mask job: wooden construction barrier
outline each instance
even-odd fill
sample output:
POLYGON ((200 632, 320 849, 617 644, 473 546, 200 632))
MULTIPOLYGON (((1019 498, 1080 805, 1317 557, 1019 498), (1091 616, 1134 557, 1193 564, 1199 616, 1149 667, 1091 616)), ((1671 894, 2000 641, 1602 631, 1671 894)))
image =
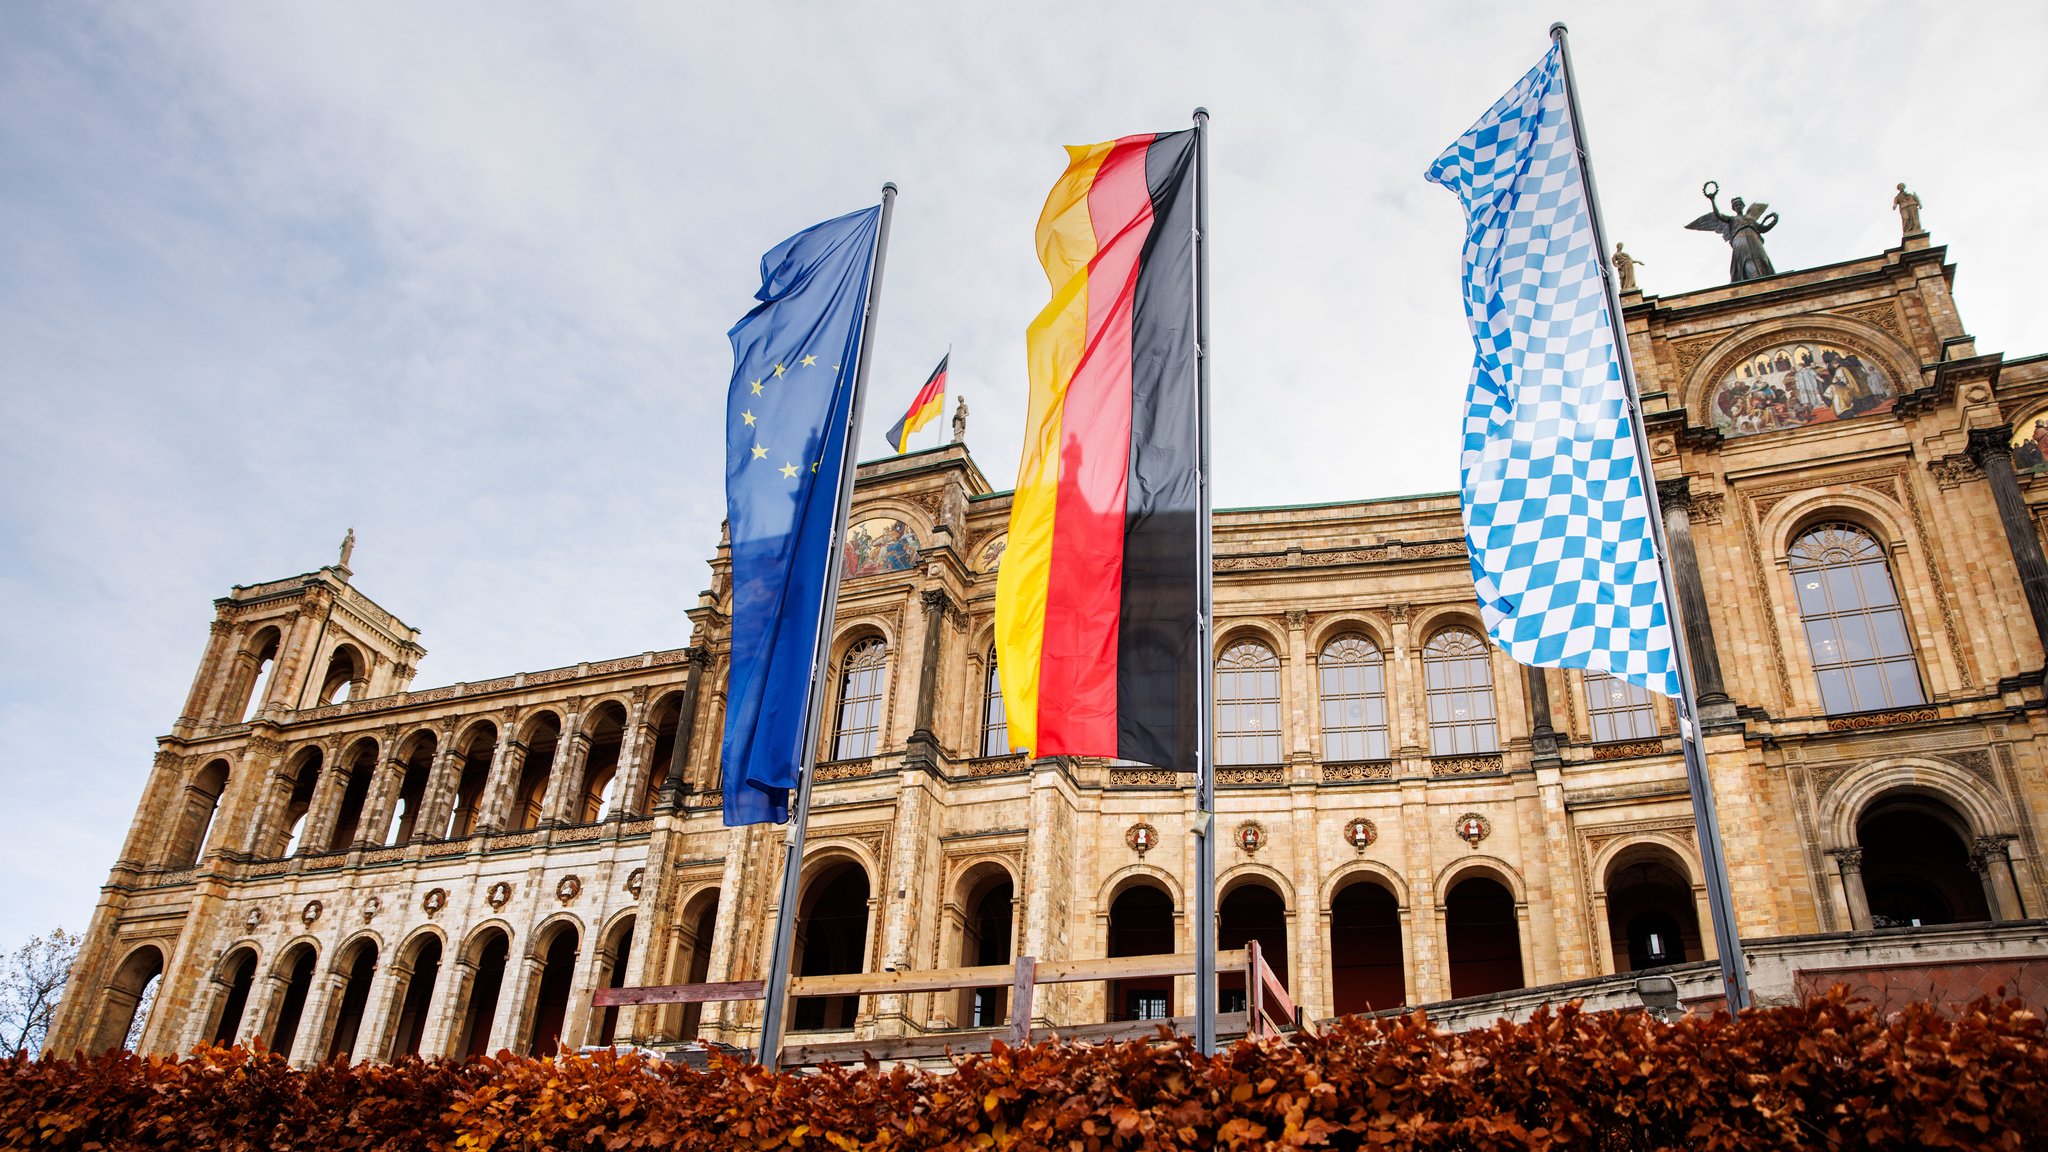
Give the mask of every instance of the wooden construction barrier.
MULTIPOLYGON (((782 1066, 802 1066, 867 1058, 907 1060, 986 1050, 998 1036, 1014 1046, 1037 1039, 1097 1041, 1151 1037, 1162 1024, 1178 1032, 1193 1032, 1194 1017, 1032 1029, 1031 1022, 1037 985, 1187 976, 1196 973, 1196 956, 1190 953, 1089 960, 1040 961, 1026 955, 1011 965, 794 977, 789 996, 853 996, 955 991, 1008 984, 1011 991, 1008 1029, 967 1029, 904 1037, 880 1037, 869 1040, 784 1045, 782 1066)), ((1217 953, 1216 972, 1246 974, 1246 1011, 1219 1016, 1218 1033, 1241 1033, 1255 1040, 1276 1036, 1286 1029, 1309 1030, 1276 972, 1267 964, 1256 940, 1243 949, 1217 953)), ((593 994, 595 1008, 761 1000, 766 993, 763 980, 603 989, 593 994)))

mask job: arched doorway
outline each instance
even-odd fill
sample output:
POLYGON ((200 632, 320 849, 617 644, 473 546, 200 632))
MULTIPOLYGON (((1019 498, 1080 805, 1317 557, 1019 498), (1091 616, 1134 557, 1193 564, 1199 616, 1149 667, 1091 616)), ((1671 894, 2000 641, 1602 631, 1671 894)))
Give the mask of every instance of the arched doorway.
MULTIPOLYGON (((825 864, 812 880, 801 906, 796 931, 794 971, 801 977, 864 972, 868 941, 870 885, 865 868, 852 860, 841 860, 825 864)), ((845 1029, 854 1026, 860 1000, 856 995, 799 998, 791 1017, 793 1030, 845 1029)))
MULTIPOLYGON (((1277 976, 1284 987, 1289 983, 1287 936, 1287 915, 1284 897, 1263 882, 1247 881, 1227 890, 1218 905, 1218 946, 1221 951, 1241 950, 1255 939, 1259 944, 1264 962, 1277 976)), ((1244 1012, 1248 1007, 1247 973, 1221 973, 1218 978, 1218 1008, 1220 1012, 1244 1012)))
POLYGON ((212 1035, 212 1043, 223 1046, 234 1045, 239 1032, 252 988, 258 961, 257 953, 252 948, 241 948, 231 955, 220 970, 227 985, 212 1035))
POLYGON ((1954 810, 1937 799, 1913 794, 1897 794, 1880 798, 1863 813, 1857 824, 1858 843, 1862 850, 1861 874, 1873 927, 1902 927, 1985 921, 1991 918, 1982 882, 1970 867, 1967 824, 1954 810))
POLYGON ((501 929, 491 928, 472 939, 468 952, 474 971, 467 994, 459 1055, 469 1058, 487 1055, 504 978, 510 940, 501 929))
POLYGON ((156 946, 146 944, 135 948, 120 964, 105 991, 101 1020, 93 1046, 94 1051, 106 1051, 123 1047, 135 1048, 147 1021, 164 968, 164 955, 156 946))
MULTIPOLYGON (((960 966, 989 966, 1009 964, 1012 960, 1014 885, 1007 870, 993 864, 971 873, 962 879, 960 966)), ((956 1018, 961 1026, 975 1028, 998 1027, 1007 1020, 1009 988, 1006 984, 961 990, 956 1018)))
POLYGON ((1362 879, 1351 882, 1337 892, 1331 903, 1332 997, 1335 1014, 1345 1015, 1385 1010, 1407 1002, 1400 909, 1396 897, 1377 882, 1362 879))
POLYGON ((378 949, 372 941, 364 940, 343 956, 340 970, 346 973, 333 1030, 326 1052, 327 1059, 346 1054, 352 1057, 359 1055, 357 1044, 378 959, 378 949))
POLYGON ((1608 865, 1603 881, 1613 969, 1617 974, 1705 959, 1693 891, 1683 865, 1666 850, 1645 844, 1622 850, 1608 865))
POLYGON ((438 936, 427 932, 411 946, 409 957, 404 962, 409 971, 403 973, 404 987, 392 1033, 390 1058, 394 1060, 420 1055, 434 990, 439 976, 443 948, 438 936))
MULTIPOLYGON (((1171 955, 1175 948, 1174 902, 1165 890, 1144 881, 1127 886, 1110 904, 1107 956, 1171 955)), ((1171 977, 1155 977, 1111 982, 1109 989, 1108 1017, 1111 1021, 1170 1019, 1173 1015, 1173 982, 1171 977)))
POLYGON ((580 935, 573 926, 562 924, 547 939, 542 951, 544 959, 536 996, 529 1054, 537 1057, 555 1055, 562 1042, 569 996, 579 951, 580 935))
MULTIPOLYGON (((634 935, 636 916, 627 916, 613 928, 610 941, 602 950, 603 960, 599 983, 603 988, 619 988, 624 986, 634 935)), ((595 1044, 608 1045, 614 1042, 619 1009, 615 1005, 603 1008, 595 1044)))
MULTIPOLYGON (((681 922, 686 928, 681 944, 685 950, 684 983, 702 983, 708 981, 712 948, 718 913, 720 896, 717 888, 698 893, 686 904, 681 922)), ((691 1003, 683 1006, 678 1037, 686 1041, 696 1039, 699 1035, 704 1007, 703 1003, 691 1003)))
POLYGON ((1520 950, 1519 927, 1513 895, 1498 879, 1472 874, 1453 884, 1444 903, 1451 992, 1453 999, 1524 988, 1520 950))
POLYGON ((284 981, 284 988, 278 1000, 278 1007, 270 1029, 269 1046, 272 1051, 288 1057, 296 1040, 305 1005, 313 982, 317 955, 313 945, 302 943, 283 957, 278 970, 284 981))

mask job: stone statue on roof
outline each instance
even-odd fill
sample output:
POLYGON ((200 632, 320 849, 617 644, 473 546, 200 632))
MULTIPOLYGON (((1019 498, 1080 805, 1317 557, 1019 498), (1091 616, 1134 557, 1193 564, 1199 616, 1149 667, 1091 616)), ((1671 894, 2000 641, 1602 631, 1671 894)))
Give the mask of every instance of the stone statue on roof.
POLYGON ((1763 203, 1746 204, 1741 197, 1730 198, 1733 214, 1721 212, 1716 198, 1720 189, 1717 181, 1707 181, 1701 191, 1709 199, 1710 211, 1686 226, 1690 230, 1713 232, 1723 237, 1731 246, 1731 283, 1739 283, 1775 275, 1775 270, 1766 252, 1763 236, 1778 224, 1778 213, 1767 213, 1768 205, 1763 203))

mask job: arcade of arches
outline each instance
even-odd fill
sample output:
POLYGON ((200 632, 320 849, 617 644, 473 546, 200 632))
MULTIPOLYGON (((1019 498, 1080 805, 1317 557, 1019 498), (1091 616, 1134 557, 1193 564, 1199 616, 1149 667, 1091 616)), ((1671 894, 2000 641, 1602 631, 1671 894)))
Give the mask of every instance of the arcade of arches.
MULTIPOLYGON (((137 779, 141 794, 52 1035, 54 1045, 176 1051, 213 1039, 259 1039, 300 1059, 545 1051, 557 1043, 752 1041, 759 1008, 746 1002, 593 1008, 599 988, 762 979, 779 895, 780 829, 724 827, 722 744, 732 643, 732 555, 702 524, 709 565, 687 645, 414 689, 421 633, 367 596, 344 565, 233 588, 217 601, 187 697, 137 779)), ((1685 640, 1701 687, 1699 738, 1716 798, 1740 927, 1752 951, 1835 948, 1924 972, 1961 955, 2009 956, 2048 912, 2048 648, 2048 469, 2029 430, 2048 421, 2048 358, 1979 352, 1950 294, 1947 252, 1919 234, 1884 252, 1732 286, 1624 298, 1685 640), (1877 407, 1840 413, 1785 407, 1801 350, 1832 349, 1866 368, 1877 407)), ((1474 595, 1457 495, 1436 493, 1215 513, 1218 936, 1227 948, 1255 942, 1305 1012, 1320 1017, 1466 999, 1473 1014, 1563 982, 1625 987, 1636 973, 1716 958, 1677 718, 1669 701, 1599 672, 1518 667, 1488 637, 1474 595)), ((861 465, 854 517, 888 547, 850 550, 832 635, 795 968, 808 975, 1187 952, 1192 945, 1193 804, 1185 776, 1162 766, 1017 753, 993 655, 995 587, 1006 550, 1010 500, 962 442, 861 465)), ((1012 1011, 1008 981, 942 993, 806 998, 791 1015, 807 1036, 837 1039, 1001 1025, 1012 1011)), ((1050 1024, 1175 1017, 1192 1008, 1187 977, 1051 987, 1033 1006, 1050 1024)), ((1757 975, 1760 996, 1795 995, 1789 961, 1757 975)))

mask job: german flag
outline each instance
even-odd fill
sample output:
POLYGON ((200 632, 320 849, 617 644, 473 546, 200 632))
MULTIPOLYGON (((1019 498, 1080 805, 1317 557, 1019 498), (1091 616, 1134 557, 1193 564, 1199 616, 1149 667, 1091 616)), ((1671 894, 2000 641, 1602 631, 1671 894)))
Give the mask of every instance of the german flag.
POLYGON ((916 396, 905 414, 888 431, 887 435, 892 448, 899 454, 907 451, 907 439, 909 435, 921 429, 943 412, 950 351, 940 362, 916 396))
POLYGON ((997 657, 1012 743, 1040 755, 1109 756, 1188 771, 1195 769, 1197 645, 1200 424, 1195 345, 1194 130, 1074 147, 1037 223, 1037 249, 1054 294, 1027 331, 1031 391, 1027 429, 996 598, 997 657))

